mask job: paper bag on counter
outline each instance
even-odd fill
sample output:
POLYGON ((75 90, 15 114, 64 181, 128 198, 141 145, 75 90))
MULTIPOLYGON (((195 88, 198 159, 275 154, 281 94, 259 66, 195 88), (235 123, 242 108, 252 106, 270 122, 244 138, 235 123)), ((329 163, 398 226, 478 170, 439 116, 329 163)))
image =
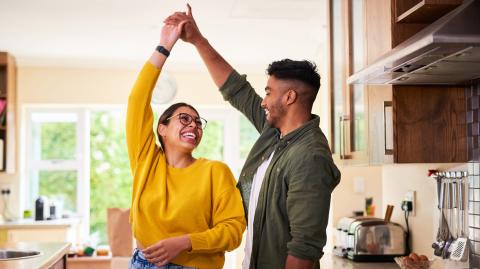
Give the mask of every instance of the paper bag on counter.
POLYGON ((131 228, 129 221, 129 214, 130 210, 121 208, 107 208, 107 220, 108 240, 111 250, 112 256, 126 256, 128 257, 132 255, 134 244, 131 228))

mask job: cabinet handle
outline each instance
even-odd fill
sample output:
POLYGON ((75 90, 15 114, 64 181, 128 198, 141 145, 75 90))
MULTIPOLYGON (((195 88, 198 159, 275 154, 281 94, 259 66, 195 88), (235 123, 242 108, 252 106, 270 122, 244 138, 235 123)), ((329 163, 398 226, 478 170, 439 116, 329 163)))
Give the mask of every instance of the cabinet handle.
POLYGON ((344 121, 343 116, 340 116, 339 119, 339 125, 340 135, 340 139, 339 148, 340 146, 339 153, 340 159, 342 160, 344 159, 343 154, 344 156, 343 147, 344 141, 344 137, 343 132, 344 134, 343 121, 344 121))
POLYGON ((387 155, 393 155, 394 153, 394 148, 393 150, 394 145, 393 136, 393 122, 392 124, 393 116, 393 106, 392 101, 384 101, 383 129, 384 133, 384 154, 387 155))
POLYGON ((340 145, 340 159, 342 160, 351 159, 351 155, 347 155, 346 152, 346 141, 345 124, 349 122, 350 120, 349 116, 347 115, 343 115, 345 116, 340 116, 339 122, 340 124, 340 134, 341 138, 340 145))

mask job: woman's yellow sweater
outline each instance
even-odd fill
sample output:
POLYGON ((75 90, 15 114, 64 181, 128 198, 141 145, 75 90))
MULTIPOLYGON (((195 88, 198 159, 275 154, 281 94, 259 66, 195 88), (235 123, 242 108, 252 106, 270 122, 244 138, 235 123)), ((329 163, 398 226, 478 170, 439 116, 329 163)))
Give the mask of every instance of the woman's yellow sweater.
POLYGON ((240 193, 235 186, 236 182, 229 168, 221 162, 200 158, 186 168, 174 168, 167 165, 166 158, 162 149, 156 144, 153 126, 153 114, 150 104, 152 91, 160 73, 159 69, 147 62, 144 66, 137 80, 129 97, 127 115, 127 142, 131 168, 133 176, 132 205, 130 216, 130 221, 134 235, 143 247, 147 247, 163 239, 186 234, 190 236, 192 244, 192 250, 188 252, 183 252, 170 262, 181 265, 191 267, 210 269, 222 268, 224 263, 224 252, 232 250, 239 246, 246 225, 240 193))

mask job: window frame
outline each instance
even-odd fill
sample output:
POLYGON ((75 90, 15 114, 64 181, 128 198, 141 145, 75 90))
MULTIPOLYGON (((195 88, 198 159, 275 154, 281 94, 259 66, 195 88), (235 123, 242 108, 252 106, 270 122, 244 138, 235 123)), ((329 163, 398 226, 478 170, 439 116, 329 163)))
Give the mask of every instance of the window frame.
POLYGON ((24 195, 25 208, 34 208, 34 201, 38 196, 38 181, 35 187, 31 177, 32 173, 43 171, 77 171, 76 205, 76 212, 73 212, 75 217, 79 217, 81 221, 80 227, 82 235, 89 234, 90 200, 82 197, 90 197, 90 163, 90 135, 89 131, 90 129, 89 112, 87 108, 76 107, 75 108, 58 105, 47 106, 24 105, 25 123, 25 133, 23 141, 25 141, 25 147, 22 151, 24 154, 23 160, 25 167, 25 173, 22 178, 24 189, 21 191, 24 195), (76 139, 75 160, 35 160, 33 152, 34 146, 33 127, 36 122, 72 122, 58 120, 34 121, 32 116, 36 113, 47 113, 51 114, 60 113, 64 113, 75 114, 77 118, 76 125, 76 139))

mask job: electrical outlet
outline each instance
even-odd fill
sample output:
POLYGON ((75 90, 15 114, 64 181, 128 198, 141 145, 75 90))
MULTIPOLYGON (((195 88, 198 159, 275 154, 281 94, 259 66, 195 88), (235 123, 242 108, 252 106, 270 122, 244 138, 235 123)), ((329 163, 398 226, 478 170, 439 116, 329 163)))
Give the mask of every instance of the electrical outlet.
POLYGON ((0 182, 0 196, 7 195, 11 195, 12 193, 12 185, 10 184, 1 184, 0 182))
POLYGON ((408 190, 405 194, 403 201, 406 202, 410 202, 411 206, 410 216, 415 216, 416 208, 416 192, 412 190, 408 190))
POLYGON ((12 203, 11 198, 12 200, 13 190, 13 184, 7 183, 0 183, 0 219, 4 220, 5 221, 9 221, 13 219, 12 208, 11 210, 12 203))

